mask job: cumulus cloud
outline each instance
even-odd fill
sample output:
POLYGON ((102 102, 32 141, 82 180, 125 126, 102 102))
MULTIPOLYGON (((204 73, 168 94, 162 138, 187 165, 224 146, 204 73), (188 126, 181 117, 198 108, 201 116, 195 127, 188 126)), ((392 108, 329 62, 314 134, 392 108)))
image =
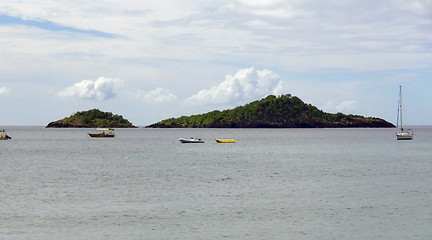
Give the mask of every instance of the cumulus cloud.
POLYGON ((233 103, 257 99, 265 96, 269 94, 281 94, 283 89, 283 84, 278 75, 269 70, 257 70, 254 68, 240 69, 235 75, 227 75, 224 81, 219 84, 208 89, 202 90, 185 100, 186 104, 200 105, 215 104, 225 104, 233 101, 233 103))
POLYGON ((137 90, 135 93, 135 97, 145 102, 150 103, 163 103, 172 102, 176 100, 177 100, 177 96, 173 94, 170 90, 162 88, 157 88, 153 90, 148 92, 146 92, 141 90, 137 90))
POLYGON ((8 87, 0 87, 0 94, 8 94, 9 92, 10 91, 8 87))
POLYGON ((115 91, 118 86, 122 84, 122 80, 103 77, 99 77, 98 79, 94 80, 83 80, 72 85, 59 93, 60 96, 65 97, 71 97, 84 99, 103 100, 107 100, 112 98, 116 95, 115 91))

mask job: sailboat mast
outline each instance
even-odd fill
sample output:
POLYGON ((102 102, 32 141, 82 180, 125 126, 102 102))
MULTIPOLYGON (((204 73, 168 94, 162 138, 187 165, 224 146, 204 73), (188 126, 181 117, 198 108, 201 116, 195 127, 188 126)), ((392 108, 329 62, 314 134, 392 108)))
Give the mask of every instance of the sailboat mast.
POLYGON ((400 121, 400 128, 402 132, 403 130, 403 126, 402 115, 403 117, 402 110, 402 93, 401 86, 399 86, 400 88, 399 103, 399 107, 400 117, 399 115, 400 121))

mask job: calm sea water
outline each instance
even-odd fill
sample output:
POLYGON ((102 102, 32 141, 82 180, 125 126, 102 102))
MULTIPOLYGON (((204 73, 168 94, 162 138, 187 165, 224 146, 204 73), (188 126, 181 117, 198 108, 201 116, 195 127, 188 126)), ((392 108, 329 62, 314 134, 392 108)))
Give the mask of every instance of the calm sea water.
POLYGON ((416 127, 414 141, 395 141, 395 129, 123 129, 116 129, 117 135, 115 139, 93 139, 87 136, 88 129, 46 129, 42 127, 8 127, 8 134, 14 139, 0 142, 0 239, 405 239, 432 239, 432 127, 416 127), (203 144, 180 144, 178 137, 200 137, 207 141, 203 144), (217 144, 214 138, 236 138, 237 144, 217 144))

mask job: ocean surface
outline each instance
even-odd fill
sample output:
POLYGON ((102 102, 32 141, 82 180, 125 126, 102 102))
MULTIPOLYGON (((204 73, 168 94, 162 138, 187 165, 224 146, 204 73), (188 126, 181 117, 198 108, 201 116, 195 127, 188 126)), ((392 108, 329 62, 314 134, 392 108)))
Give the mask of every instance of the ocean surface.
POLYGON ((6 127, 12 140, 0 142, 0 239, 243 239, 432 239, 432 126, 414 127, 414 139, 410 141, 396 141, 395 129, 139 129, 116 129, 115 139, 96 139, 88 137, 89 129, 46 129, 42 127, 6 127), (177 139, 181 137, 199 137, 205 140, 205 144, 182 144, 177 139), (217 144, 214 138, 235 138, 236 144, 217 144))

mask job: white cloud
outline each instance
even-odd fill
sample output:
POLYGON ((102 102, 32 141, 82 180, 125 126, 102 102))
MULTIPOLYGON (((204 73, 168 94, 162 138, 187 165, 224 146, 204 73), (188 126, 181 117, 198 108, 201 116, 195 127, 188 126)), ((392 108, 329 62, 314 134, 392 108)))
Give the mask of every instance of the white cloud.
POLYGON ((59 96, 66 97, 70 97, 86 99, 100 100, 107 100, 112 98, 116 95, 115 91, 118 86, 122 84, 122 80, 103 77, 99 77, 98 79, 94 80, 83 80, 74 84, 59 93, 59 96))
POLYGON ((253 1, 245 0, 240 0, 236 1, 246 5, 256 7, 261 7, 259 8, 272 6, 276 5, 283 4, 283 1, 281 0, 257 0, 253 1))
POLYGON ((239 70, 235 75, 227 75, 224 81, 218 85, 211 88, 202 90, 185 100, 186 104, 200 105, 215 104, 225 104, 231 102, 235 103, 238 102, 253 100, 263 97, 269 94, 278 94, 283 90, 282 83, 278 75, 269 70, 257 70, 253 68, 239 70))
MULTIPOLYGON (((335 1, 324 3, 313 1, 260 0, 206 1, 189 0, 185 1, 162 0, 157 2, 133 1, 127 4, 106 0, 85 3, 70 1, 61 1, 49 0, 42 4, 12 0, 0 2, 0 14, 24 19, 51 23, 57 26, 68 27, 79 30, 91 30, 125 37, 102 39, 66 31, 50 31, 48 27, 39 30, 34 26, 13 26, 7 24, 3 26, 0 43, 12 57, 5 56, 10 65, 10 59, 30 58, 30 62, 39 69, 42 62, 34 58, 39 56, 43 58, 47 55, 63 58, 58 62, 71 66, 66 60, 72 59, 72 64, 83 64, 82 58, 98 59, 98 63, 111 63, 111 59, 123 63, 135 59, 159 60, 163 67, 168 63, 160 61, 166 59, 192 60, 202 62, 216 59, 222 62, 234 61, 247 66, 259 64, 271 67, 283 67, 290 70, 338 68, 345 69, 393 69, 405 66, 409 63, 413 66, 425 66, 430 60, 430 30, 426 27, 430 25, 431 0, 417 0, 377 1, 373 3, 358 0, 345 2, 335 1), (413 12, 418 12, 421 16, 413 17, 413 12), (15 57, 22 53, 25 57, 15 57)), ((18 68, 22 67, 22 60, 12 64, 18 68)))
POLYGON ((430 15, 432 12, 432 1, 430 0, 414 0, 406 1, 400 0, 399 2, 401 6, 399 7, 403 8, 401 9, 406 8, 410 10, 416 14, 421 15, 430 15))
POLYGON ((294 7, 285 1, 277 0, 248 1, 240 0, 238 3, 237 10, 242 11, 246 14, 247 13, 259 17, 271 18, 276 19, 290 19, 303 16, 308 14, 306 12, 298 8, 294 7))
POLYGON ((141 90, 137 90, 134 95, 135 95, 135 97, 147 103, 164 103, 176 101, 178 99, 177 96, 172 93, 168 90, 163 88, 157 88, 153 90, 148 92, 146 92, 141 90))
POLYGON ((0 87, 0 94, 8 94, 10 91, 11 90, 7 87, 0 87))

